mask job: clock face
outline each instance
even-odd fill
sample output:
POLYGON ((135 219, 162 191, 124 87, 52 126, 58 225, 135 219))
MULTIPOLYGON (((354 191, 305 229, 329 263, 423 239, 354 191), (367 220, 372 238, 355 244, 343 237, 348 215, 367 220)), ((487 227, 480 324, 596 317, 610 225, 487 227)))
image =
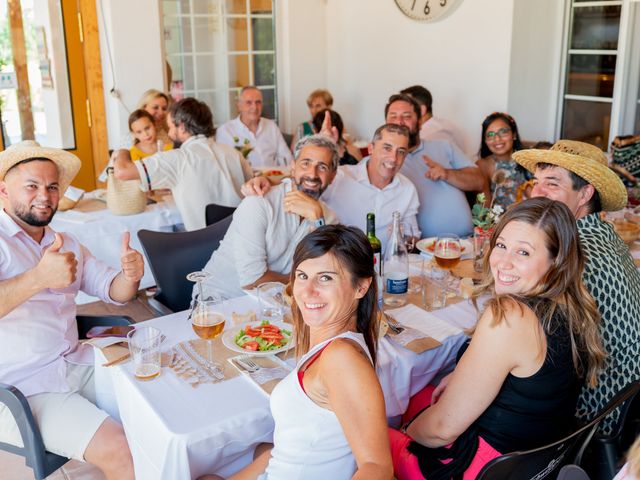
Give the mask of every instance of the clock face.
POLYGON ((407 16, 413 19, 423 21, 433 21, 441 19, 450 14, 462 0, 395 0, 395 2, 402 12, 407 16))

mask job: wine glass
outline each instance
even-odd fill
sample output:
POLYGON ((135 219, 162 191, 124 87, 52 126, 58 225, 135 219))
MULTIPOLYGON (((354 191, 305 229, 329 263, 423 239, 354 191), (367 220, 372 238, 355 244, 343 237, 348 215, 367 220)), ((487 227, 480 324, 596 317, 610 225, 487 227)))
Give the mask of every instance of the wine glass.
POLYGON ((207 349, 207 362, 208 366, 223 375, 224 369, 223 365, 219 362, 215 361, 213 355, 213 340, 221 334, 224 329, 225 323, 225 318, 222 308, 224 301, 223 297, 213 294, 204 299, 202 287, 202 283, 210 276, 206 271, 198 271, 187 274, 187 279, 196 283, 196 287, 197 293, 192 302, 192 308, 189 316, 194 332, 202 339, 206 341, 207 349))
POLYGON ((447 272, 444 280, 445 284, 451 284, 453 278, 451 274, 451 269, 458 265, 461 259, 462 249, 459 238, 457 235, 450 233, 443 233, 438 236, 434 250, 434 257, 438 266, 447 272))

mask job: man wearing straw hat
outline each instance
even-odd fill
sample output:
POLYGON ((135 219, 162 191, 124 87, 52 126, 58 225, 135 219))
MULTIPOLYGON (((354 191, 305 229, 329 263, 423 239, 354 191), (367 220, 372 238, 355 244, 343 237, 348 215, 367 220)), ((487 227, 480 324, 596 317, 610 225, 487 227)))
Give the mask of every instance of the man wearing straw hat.
MULTIPOLYGON (((54 232, 48 225, 57 209, 59 200, 80 168, 80 160, 74 155, 63 150, 40 147, 36 142, 28 141, 12 146, 0 153, 0 194, 4 207, 0 214, 0 382, 14 385, 26 396, 40 430, 46 449, 57 454, 94 464, 102 470, 108 479, 133 479, 133 463, 122 426, 95 405, 95 390, 93 376, 93 353, 90 346, 78 344, 75 297, 79 289, 110 303, 124 303, 136 295, 144 269, 142 255, 129 247, 129 232, 125 233, 122 244, 121 270, 117 271, 101 263, 71 235, 54 232)), ((19 432, 11 414, 4 405, 0 405, 0 441, 21 446, 19 432)))
MULTIPOLYGON (((604 346, 608 353, 607 363, 600 376, 597 387, 590 389, 584 388, 578 401, 577 414, 581 417, 591 418, 620 390, 633 381, 640 379, 640 276, 627 247, 611 226, 600 218, 600 212, 621 210, 627 203, 627 193, 618 176, 609 168, 606 156, 599 148, 585 143, 567 140, 559 140, 548 150, 523 150, 513 154, 514 160, 535 174, 535 185, 532 192, 532 196, 543 196, 565 203, 575 216, 582 246, 586 259, 583 281, 595 300, 602 317, 601 330, 604 346)), ((609 433, 618 417, 617 412, 603 422, 603 433, 609 433)))

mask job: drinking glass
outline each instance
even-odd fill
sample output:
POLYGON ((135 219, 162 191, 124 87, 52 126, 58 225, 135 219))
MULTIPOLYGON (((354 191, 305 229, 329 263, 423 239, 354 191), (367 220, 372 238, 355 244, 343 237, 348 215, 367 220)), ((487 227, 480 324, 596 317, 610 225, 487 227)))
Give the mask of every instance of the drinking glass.
POLYGON ((425 272, 425 258, 418 254, 409 254, 409 278, 408 291, 411 293, 418 293, 422 291, 425 272), (416 270, 419 270, 419 275, 416 275, 416 270))
POLYGON ((408 253, 413 253, 417 239, 417 231, 416 233, 414 226, 410 223, 405 222, 400 224, 401 234, 406 247, 408 253))
POLYGON ((196 299, 191 315, 192 327, 197 336, 206 341, 207 349, 207 360, 210 367, 223 373, 224 369, 223 365, 219 362, 214 360, 213 353, 213 340, 223 332, 225 324, 225 317, 221 310, 223 303, 222 298, 216 298, 204 300, 196 299))
POLYGON ((447 289, 443 284, 432 278, 425 278, 424 285, 424 300, 425 308, 430 311, 446 307, 447 289))
POLYGON ((271 323, 282 320, 285 310, 285 296, 284 298, 285 285, 279 282, 267 282, 257 286, 257 292, 260 309, 260 320, 267 320, 271 323))
POLYGON ((135 377, 140 380, 150 380, 160 375, 161 369, 161 351, 162 335, 159 329, 149 326, 138 326, 128 333, 127 337, 130 354, 133 361, 135 377))
POLYGON ((473 240, 474 254, 474 264, 473 264, 475 272, 482 272, 483 270, 484 257, 489 247, 489 236, 484 232, 480 233, 474 232, 473 240))

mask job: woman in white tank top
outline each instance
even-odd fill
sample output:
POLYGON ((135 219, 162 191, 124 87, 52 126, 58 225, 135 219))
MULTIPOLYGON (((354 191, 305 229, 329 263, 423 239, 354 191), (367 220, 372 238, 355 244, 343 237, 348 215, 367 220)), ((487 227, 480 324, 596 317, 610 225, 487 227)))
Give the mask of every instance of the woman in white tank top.
POLYGON ((271 397, 271 409, 275 422, 274 445, 271 450, 263 450, 250 465, 229 479, 292 480, 393 479, 383 395, 374 370, 378 326, 376 281, 374 283, 373 252, 367 239, 359 229, 337 225, 321 227, 303 239, 295 250, 291 278, 294 301, 292 307, 296 336, 296 353, 300 359, 296 367, 274 390, 271 397))

